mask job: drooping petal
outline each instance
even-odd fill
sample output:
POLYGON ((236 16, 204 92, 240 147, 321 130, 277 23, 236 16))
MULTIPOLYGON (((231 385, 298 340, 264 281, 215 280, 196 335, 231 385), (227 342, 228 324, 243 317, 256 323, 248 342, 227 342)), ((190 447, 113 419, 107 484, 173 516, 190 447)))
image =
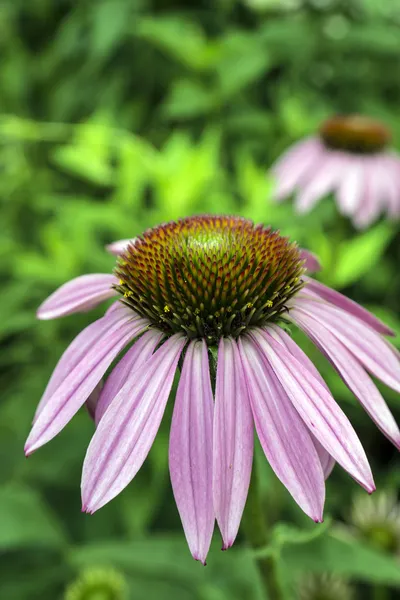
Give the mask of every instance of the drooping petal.
POLYGON ((311 210, 317 203, 321 199, 332 191, 340 181, 341 175, 343 168, 344 160, 341 153, 332 151, 327 153, 323 161, 319 163, 318 169, 314 171, 307 184, 303 186, 296 200, 296 207, 299 212, 305 213, 311 210))
POLYGON ((88 348, 83 360, 72 369, 45 404, 33 426, 25 447, 26 454, 30 454, 58 434, 85 402, 101 379, 109 366, 119 353, 129 342, 146 328, 148 324, 143 318, 131 318, 132 311, 126 307, 126 316, 108 329, 107 319, 104 323, 105 334, 96 340, 98 342, 88 348))
POLYGON ((315 295, 352 315, 356 317, 368 325, 377 332, 384 335, 394 336, 395 334, 390 328, 371 313, 358 304, 342 294, 307 276, 303 276, 303 278, 307 284, 301 293, 307 294, 311 291, 315 295))
POLYGON ((134 245, 135 241, 135 237, 131 239, 124 239, 113 242, 110 244, 106 246, 106 250, 110 253, 116 256, 118 256, 124 252, 127 249, 128 245, 134 245))
MULTIPOLYGON (((375 157, 365 157, 364 186, 364 191, 361 204, 355 212, 353 216, 353 222, 356 227, 363 229, 367 227, 377 219, 383 207, 380 182, 382 175, 380 171, 379 162, 375 162, 375 157)), ((383 174, 384 178, 387 174, 383 174)))
POLYGON ((363 322, 349 314, 327 303, 298 298, 296 307, 307 313, 314 320, 327 328, 357 359, 366 369, 396 391, 400 392, 400 362, 395 352, 381 336, 363 322))
POLYGON ((325 449, 320 443, 314 435, 310 431, 310 435, 318 454, 320 460, 324 475, 325 481, 329 477, 335 465, 335 460, 325 449))
POLYGON ((54 292, 42 303, 37 312, 37 318, 43 320, 53 319, 78 312, 84 312, 88 311, 107 299, 116 295, 117 293, 112 287, 113 283, 117 285, 118 281, 114 275, 108 274, 91 274, 78 277, 64 284, 54 292))
MULTIPOLYGON (((255 340, 246 337, 239 340, 239 347, 244 369, 256 430, 265 454, 273 470, 305 513, 317 522, 321 522, 325 495, 324 476, 319 458, 306 426, 297 413, 268 363, 264 358, 255 340)), ((276 342, 282 349, 282 345, 276 342)))
POLYGON ((143 334, 141 338, 131 347, 111 372, 98 399, 95 414, 95 421, 97 425, 107 409, 109 405, 125 383, 132 372, 142 366, 148 360, 155 350, 163 336, 163 333, 157 330, 149 330, 143 334))
POLYGON ((358 399, 373 420, 381 430, 396 446, 400 449, 400 431, 386 403, 375 385, 356 359, 336 337, 326 328, 314 320, 300 309, 294 309, 291 313, 291 317, 298 326, 305 332, 327 357, 336 369, 346 384, 358 399))
POLYGON ((141 369, 132 372, 104 414, 89 445, 83 466, 82 483, 82 496, 83 510, 91 513, 99 509, 122 491, 134 477, 142 465, 152 445, 161 421, 172 385, 178 361, 186 339, 179 335, 173 335, 151 357, 141 369))
MULTIPOLYGON (((330 394, 328 386, 318 371, 313 363, 288 334, 280 327, 276 325, 268 326, 268 332, 277 340, 284 344, 287 350, 322 384, 330 394)), ((333 458, 310 432, 310 434, 318 453, 324 473, 325 479, 329 476, 334 466, 335 462, 333 458)))
POLYGON ((370 492, 375 489, 371 471, 363 448, 354 430, 346 416, 323 385, 290 353, 266 331, 254 331, 252 335, 270 364, 297 411, 312 433, 335 460, 357 481, 370 492))
POLYGON ((229 548, 236 538, 247 496, 250 480, 253 457, 254 436, 253 431, 253 419, 241 359, 236 342, 230 338, 222 338, 219 345, 216 384, 213 442, 213 496, 215 513, 223 540, 223 549, 229 548))
POLYGON ((101 379, 90 395, 86 401, 85 406, 89 414, 93 421, 95 420, 95 415, 97 406, 102 389, 103 389, 104 381, 101 379))
POLYGON ((45 391, 39 403, 35 413, 34 422, 36 421, 45 406, 56 390, 66 378, 69 374, 85 357, 89 349, 95 345, 108 331, 120 321, 126 318, 127 313, 126 308, 120 302, 115 302, 107 311, 105 315, 81 331, 65 351, 61 357, 52 374, 45 391))
POLYGON ((360 204, 362 197, 364 186, 364 176, 365 166, 362 158, 346 156, 347 165, 343 172, 343 173, 337 194, 337 200, 340 212, 344 215, 348 216, 352 216, 355 212, 360 204))
POLYGON ((214 528, 214 514, 212 496, 212 458, 213 400, 206 342, 202 341, 192 341, 188 346, 177 391, 171 427, 169 451, 169 464, 172 488, 190 550, 194 558, 205 564, 214 528))
POLYGON ((316 137, 302 142, 301 141, 296 150, 296 154, 286 160, 285 156, 273 167, 273 171, 277 176, 277 185, 274 194, 274 199, 278 201, 282 200, 292 193, 301 180, 304 179, 321 157, 325 156, 325 150, 320 142, 316 137))
POLYGON ((304 266, 310 274, 311 273, 316 272, 321 270, 321 265, 316 255, 309 251, 304 249, 300 249, 300 253, 302 260, 305 260, 304 266))

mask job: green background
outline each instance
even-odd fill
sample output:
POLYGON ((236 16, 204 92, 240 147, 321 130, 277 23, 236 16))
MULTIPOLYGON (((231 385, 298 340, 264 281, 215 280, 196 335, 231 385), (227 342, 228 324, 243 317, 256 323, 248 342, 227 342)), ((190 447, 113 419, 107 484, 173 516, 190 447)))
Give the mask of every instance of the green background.
MULTIPOLYGON (((0 5, 0 272, 1 401, 0 413, 0 597, 9 600, 63 599, 66 587, 88 566, 114 566, 126 578, 129 599, 189 600, 262 599, 252 555, 240 535, 233 549, 222 554, 217 532, 205 568, 193 561, 185 543, 168 477, 167 450, 171 403, 147 462, 131 485, 116 499, 93 516, 81 514, 79 487, 82 461, 94 426, 83 409, 57 438, 26 461, 22 452, 34 411, 57 360, 73 337, 105 309, 48 322, 35 321, 36 306, 56 287, 81 273, 110 272, 115 262, 102 247, 111 240, 133 236, 160 222, 200 212, 234 213, 274 226, 320 256, 324 268, 319 278, 375 311, 400 333, 398 264, 400 255, 398 225, 382 222, 359 234, 338 213, 332 199, 325 199, 309 216, 295 216, 290 202, 277 206, 271 202, 272 178, 266 174, 269 166, 294 141, 313 132, 322 120, 334 113, 358 111, 381 119, 392 128, 394 146, 400 148, 400 1, 205 0, 193 3, 164 0, 1 0, 0 5)), ((400 559, 349 526, 351 503, 358 486, 337 467, 327 483, 326 523, 320 527, 310 523, 271 472, 265 460, 259 460, 266 513, 271 524, 284 523, 275 528, 272 544, 282 552, 282 571, 290 598, 296 598, 299 582, 309 573, 331 572, 350 580, 359 598, 383 599, 400 597, 400 559)), ((340 404, 351 419, 368 453, 379 489, 397 489, 400 482, 398 455, 360 408, 329 365, 304 338, 294 335, 314 360, 340 404)), ((399 421, 400 397, 384 387, 382 392, 399 421)), ((86 600, 112 600, 112 596, 86 596, 86 600)))

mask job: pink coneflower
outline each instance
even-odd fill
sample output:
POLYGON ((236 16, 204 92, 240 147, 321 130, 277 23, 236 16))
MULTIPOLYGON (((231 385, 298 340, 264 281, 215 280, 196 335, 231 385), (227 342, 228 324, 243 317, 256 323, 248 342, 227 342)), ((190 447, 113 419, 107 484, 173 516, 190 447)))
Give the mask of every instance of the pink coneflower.
POLYGON ((358 115, 333 117, 322 124, 318 135, 299 142, 290 149, 278 160, 273 169, 277 179, 277 185, 274 196, 277 201, 283 200, 292 194, 296 194, 295 206, 298 212, 303 213, 308 212, 323 198, 330 193, 334 194, 339 209, 342 214, 350 217, 357 228, 365 228, 378 218, 381 213, 386 213, 391 218, 397 218, 400 214, 400 156, 388 148, 391 138, 389 130, 380 122, 358 115))
POLYGON ((28 455, 57 435, 83 404, 87 403, 97 425, 84 462, 82 485, 83 509, 92 514, 126 488, 144 462, 157 433, 178 367, 180 371, 170 434, 169 463, 172 487, 190 549, 194 557, 204 563, 217 519, 225 549, 235 541, 248 491, 253 458, 253 436, 254 426, 270 466, 304 512, 317 522, 322 520, 326 479, 336 460, 369 493, 375 489, 368 461, 355 431, 311 362, 285 330, 294 323, 304 330, 327 357, 385 435, 399 447, 400 432, 384 400, 366 370, 400 392, 400 366, 396 352, 381 335, 392 332, 369 312, 345 297, 305 275, 316 267, 316 259, 278 233, 239 217, 199 216, 155 227, 132 241, 110 246, 118 256, 115 275, 85 275, 65 284, 44 302, 37 313, 42 320, 90 309, 109 296, 117 299, 102 317, 79 334, 61 357, 38 408, 25 450, 28 455), (131 344, 101 388, 101 381, 111 362, 131 344))

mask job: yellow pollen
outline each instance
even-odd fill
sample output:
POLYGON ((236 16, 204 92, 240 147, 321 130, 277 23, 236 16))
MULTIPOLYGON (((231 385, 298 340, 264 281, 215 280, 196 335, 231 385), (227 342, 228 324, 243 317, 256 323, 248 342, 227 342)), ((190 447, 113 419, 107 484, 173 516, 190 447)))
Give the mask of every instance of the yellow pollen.
POLYGON ((165 305, 164 307, 164 311, 165 313, 169 313, 170 311, 170 309, 168 305, 165 305))
POLYGON ((266 303, 266 306, 270 308, 273 306, 273 302, 272 300, 268 300, 266 303))

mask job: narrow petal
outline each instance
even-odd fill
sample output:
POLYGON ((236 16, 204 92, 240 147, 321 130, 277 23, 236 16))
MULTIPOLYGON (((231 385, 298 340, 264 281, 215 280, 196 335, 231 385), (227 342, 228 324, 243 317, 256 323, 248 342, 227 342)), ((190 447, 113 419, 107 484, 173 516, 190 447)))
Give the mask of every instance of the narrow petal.
POLYGON ((99 509, 122 491, 134 477, 142 465, 149 452, 158 431, 172 385, 178 361, 185 343, 185 338, 179 335, 173 335, 153 355, 142 369, 136 370, 131 374, 102 417, 88 448, 83 467, 82 482, 82 496, 83 510, 91 513, 99 509))
POLYGON ((143 366, 153 353, 163 337, 163 333, 157 330, 148 330, 142 336, 126 353, 111 372, 98 399, 95 414, 95 421, 97 425, 112 401, 123 386, 132 372, 136 369, 143 366))
POLYGON ((391 329, 371 313, 355 302, 340 293, 309 277, 305 276, 303 278, 307 284, 301 292, 307 294, 311 292, 320 298, 356 317, 368 325, 377 332, 384 335, 394 336, 395 334, 391 329))
POLYGON ((361 201, 364 188, 364 163, 362 159, 347 156, 347 167, 344 169, 337 194, 337 200, 340 212, 344 215, 351 216, 355 213, 361 201))
POLYGON ((223 538, 223 550, 233 545, 237 534, 246 500, 250 481, 253 457, 254 436, 253 431, 253 419, 241 360, 236 342, 230 338, 222 338, 219 344, 214 417, 213 468, 213 494, 215 515, 223 538))
POLYGON ((321 265, 316 255, 309 251, 304 249, 300 249, 300 254, 302 259, 305 261, 304 266, 310 274, 311 273, 316 272, 321 270, 321 265))
POLYGON ((147 327, 147 321, 139 318, 131 319, 132 311, 126 308, 126 317, 108 329, 107 319, 104 323, 105 334, 100 337, 94 345, 90 346, 84 356, 84 360, 78 363, 69 373, 45 404, 33 426, 25 447, 26 454, 30 454, 58 434, 85 402, 101 379, 109 366, 123 348, 135 337, 147 327))
POLYGON ((299 327, 303 329, 310 338, 327 357, 336 369, 346 384, 358 399, 373 420, 381 430, 396 446, 400 449, 400 431, 391 413, 379 391, 356 359, 336 337, 327 329, 319 323, 315 321, 300 309, 294 309, 291 313, 291 317, 299 327))
POLYGON ((355 317, 327 303, 298 298, 296 307, 307 313, 313 320, 326 327, 357 359, 367 370, 396 391, 400 392, 400 363, 396 353, 387 342, 371 328, 355 317))
POLYGON ((53 293, 42 303, 37 312, 37 318, 44 320, 53 319, 78 312, 84 312, 88 311, 107 299, 116 295, 117 293, 111 286, 119 282, 114 275, 108 274, 90 274, 78 277, 64 284, 53 293))
POLYGON ((89 349, 93 346, 114 326, 121 320, 126 318, 126 308, 120 302, 115 302, 108 310, 104 316, 91 324, 78 334, 63 354, 60 359, 53 372, 43 395, 36 410, 34 421, 35 422, 53 394, 73 369, 83 361, 89 349))
POLYGON ((259 331, 252 334, 274 371, 297 411, 312 433, 335 460, 357 481, 370 492, 375 489, 371 471, 363 448, 354 430, 346 416, 323 385, 290 353, 266 331, 259 331))
POLYGON ((205 564, 214 528, 214 514, 212 498, 212 463, 213 397, 210 378, 207 347, 204 341, 193 341, 188 345, 177 392, 171 427, 169 451, 169 464, 172 488, 190 550, 194 558, 205 564))
POLYGON ((101 392, 103 388, 104 382, 102 378, 88 398, 85 404, 85 406, 89 414, 93 421, 95 420, 95 415, 97 406, 101 392))
POLYGON ((274 194, 274 199, 278 201, 282 200, 292 193, 300 181, 304 179, 321 157, 325 156, 325 150, 318 139, 314 138, 300 143, 298 147, 298 152, 286 163, 285 157, 272 168, 277 177, 277 185, 274 194))
POLYGON ((342 170, 343 172, 343 158, 340 153, 334 152, 326 153, 324 160, 319 163, 319 167, 314 172, 307 184, 303 187, 296 200, 296 206, 299 212, 304 213, 308 212, 316 205, 318 201, 331 192, 340 181, 342 170))
MULTIPOLYGON (((264 358, 256 342, 252 338, 239 339, 239 347, 244 369, 256 430, 264 452, 273 470, 305 513, 318 523, 322 520, 325 491, 323 472, 319 458, 306 426, 297 413, 268 363, 264 358)), ((282 349, 282 345, 276 342, 282 349)))
POLYGON ((324 475, 325 481, 329 477, 334 467, 336 462, 334 458, 329 454, 312 433, 310 433, 313 442, 318 454, 320 460, 324 475))
POLYGON ((365 164, 364 171, 364 191, 361 204, 355 212, 353 216, 354 225, 362 230, 367 227, 377 219, 383 208, 382 190, 380 182, 382 177, 380 170, 379 162, 376 162, 375 157, 366 157, 363 159, 365 164))
MULTIPOLYGON (((321 383, 330 394, 328 386, 312 362, 308 357, 282 328, 276 325, 268 326, 268 332, 277 340, 284 344, 287 350, 321 383)), ((311 437, 313 441, 319 456, 324 473, 325 479, 329 476, 334 466, 335 462, 333 458, 310 432, 311 437)))
POLYGON ((135 241, 135 237, 131 239, 124 239, 116 241, 106 246, 106 250, 110 253, 116 256, 118 256, 124 252, 127 248, 130 245, 134 245, 135 241))

